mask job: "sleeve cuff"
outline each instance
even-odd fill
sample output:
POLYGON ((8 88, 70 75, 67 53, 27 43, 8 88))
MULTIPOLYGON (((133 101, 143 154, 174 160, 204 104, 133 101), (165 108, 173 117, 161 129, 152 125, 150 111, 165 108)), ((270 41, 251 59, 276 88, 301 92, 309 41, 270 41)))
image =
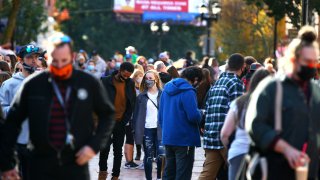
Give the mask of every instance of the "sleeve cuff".
POLYGON ((279 140, 280 138, 280 137, 278 134, 272 141, 268 148, 268 149, 272 150, 276 147, 275 146, 279 140))

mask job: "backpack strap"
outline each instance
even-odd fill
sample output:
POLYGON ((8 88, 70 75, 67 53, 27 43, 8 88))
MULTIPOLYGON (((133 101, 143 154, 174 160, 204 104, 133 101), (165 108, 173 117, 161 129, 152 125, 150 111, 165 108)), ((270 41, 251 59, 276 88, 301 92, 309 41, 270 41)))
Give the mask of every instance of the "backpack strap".
POLYGON ((276 86, 275 103, 275 129, 279 134, 282 130, 282 107, 283 93, 283 89, 281 81, 278 78, 276 81, 276 86))

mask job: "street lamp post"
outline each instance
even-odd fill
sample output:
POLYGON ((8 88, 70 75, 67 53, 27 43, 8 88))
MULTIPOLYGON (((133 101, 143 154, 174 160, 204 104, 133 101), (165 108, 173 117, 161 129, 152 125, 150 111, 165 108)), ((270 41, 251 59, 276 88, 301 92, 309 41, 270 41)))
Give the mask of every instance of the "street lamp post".
POLYGON ((309 12, 307 11, 309 11, 308 6, 309 8, 309 0, 303 0, 302 5, 302 25, 307 25, 308 23, 308 16, 309 12))
POLYGON ((158 22, 152 22, 150 25, 150 29, 152 33, 157 35, 159 36, 158 47, 157 45, 158 53, 162 52, 161 51, 161 47, 162 41, 163 34, 164 35, 170 31, 170 27, 167 22, 163 22, 161 25, 161 29, 159 26, 157 23, 158 22))
POLYGON ((200 8, 201 18, 201 22, 206 21, 207 29, 206 55, 209 56, 210 56, 210 48, 211 26, 213 21, 217 21, 221 12, 221 7, 219 3, 217 1, 209 0, 208 5, 207 7, 204 3, 200 8))

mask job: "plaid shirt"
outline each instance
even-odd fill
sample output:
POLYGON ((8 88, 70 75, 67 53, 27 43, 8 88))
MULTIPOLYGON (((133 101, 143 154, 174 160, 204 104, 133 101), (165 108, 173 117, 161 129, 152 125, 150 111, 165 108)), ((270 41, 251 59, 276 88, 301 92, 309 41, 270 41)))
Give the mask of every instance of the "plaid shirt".
POLYGON ((205 127, 204 140, 204 149, 220 149, 225 148, 220 140, 220 132, 225 120, 225 118, 229 109, 229 106, 232 101, 244 93, 244 85, 242 81, 238 78, 236 74, 228 72, 223 72, 218 81, 210 89, 207 96, 206 107, 205 127))

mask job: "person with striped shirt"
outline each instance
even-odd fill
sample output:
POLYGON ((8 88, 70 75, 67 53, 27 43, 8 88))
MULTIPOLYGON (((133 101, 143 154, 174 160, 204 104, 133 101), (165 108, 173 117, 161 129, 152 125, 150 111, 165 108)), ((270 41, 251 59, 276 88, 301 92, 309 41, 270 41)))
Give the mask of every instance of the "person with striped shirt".
POLYGON ((0 133, 0 169, 3 173, 1 178, 15 180, 19 179, 18 173, 15 169, 14 153, 15 145, 23 120, 28 118, 29 122, 31 155, 30 160, 30 179, 52 179, 67 180, 71 179, 84 180, 90 180, 88 165, 89 160, 99 152, 101 144, 106 141, 112 130, 114 125, 114 107, 108 98, 108 94, 104 89, 100 81, 87 73, 75 69, 72 65, 72 52, 71 39, 67 36, 58 37, 54 43, 55 47, 51 55, 53 60, 49 62, 49 70, 33 75, 24 81, 20 89, 17 93, 8 113, 7 118, 0 133), (97 123, 93 119, 93 112, 97 117, 97 123))

